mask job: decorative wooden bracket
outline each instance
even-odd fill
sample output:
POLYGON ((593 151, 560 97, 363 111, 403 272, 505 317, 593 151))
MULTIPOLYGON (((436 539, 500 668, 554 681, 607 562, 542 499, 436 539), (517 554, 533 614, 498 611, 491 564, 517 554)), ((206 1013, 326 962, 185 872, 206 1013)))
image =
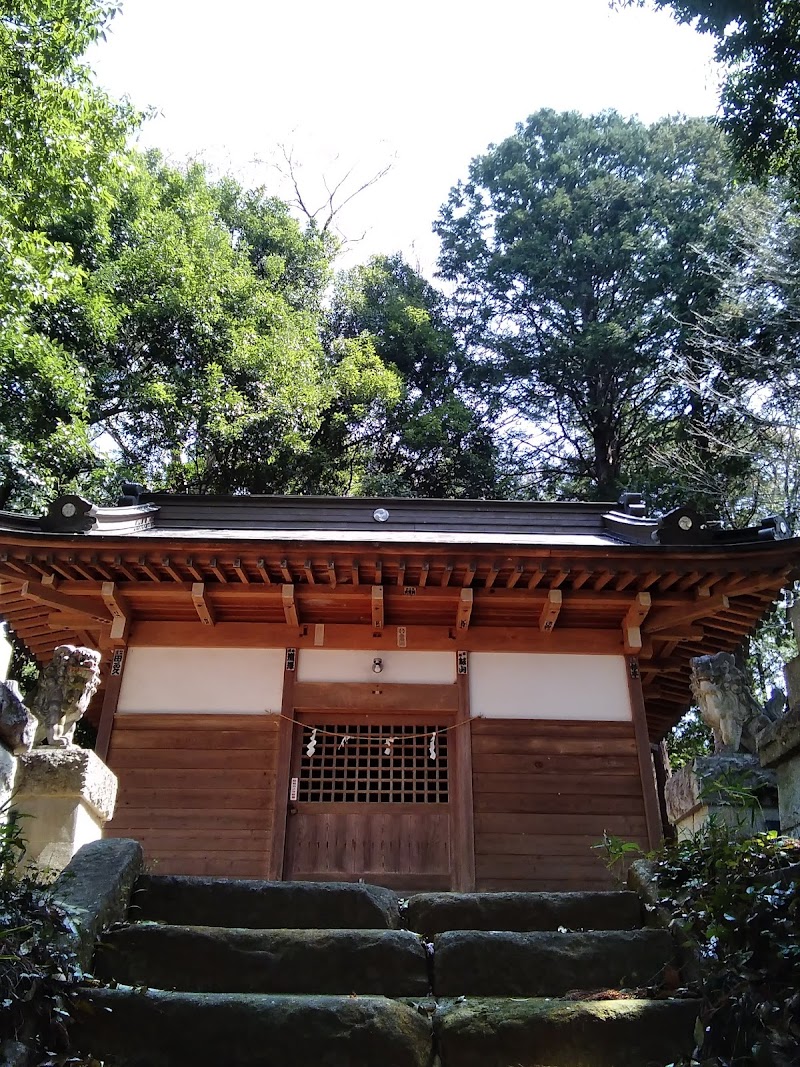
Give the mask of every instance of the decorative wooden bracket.
POLYGON ((562 606, 563 595, 560 589, 552 589, 548 591, 548 595, 541 613, 539 621, 539 629, 543 632, 550 632, 554 629, 562 606))
POLYGON ((373 585, 371 592, 372 626, 374 632, 379 632, 383 630, 384 622, 384 591, 382 585, 373 585))
POLYGON ((52 586, 33 581, 24 581, 19 592, 21 596, 58 609, 77 614, 106 623, 110 622, 111 618, 108 612, 104 608, 96 606, 89 598, 68 596, 60 593, 52 586))
POLYGON ((192 600, 196 611, 201 621, 204 625, 211 626, 215 625, 215 618, 212 606, 205 595, 205 583, 193 583, 191 591, 192 600))
POLYGON ((470 588, 462 588, 460 595, 456 618, 456 630, 464 631, 468 629, 473 606, 473 590, 470 588))
POLYGON ((299 627, 299 619, 295 599, 295 592, 293 584, 284 584, 282 587, 282 602, 286 623, 294 627, 299 627))
POLYGON ((652 605, 651 595, 647 592, 639 592, 629 608, 622 622, 623 643, 625 655, 639 654, 642 648, 641 626, 648 614, 652 605))
POLYGON ((661 631, 673 630, 676 626, 682 628, 697 619, 712 616, 729 608, 730 602, 727 596, 722 595, 707 597, 702 597, 694 604, 690 604, 677 608, 653 612, 648 616, 646 629, 647 633, 655 634, 661 631))
POLYGON ((124 597, 119 593, 118 588, 114 582, 108 581, 102 583, 101 592, 102 598, 112 617, 110 636, 113 641, 123 641, 127 640, 129 626, 131 615, 130 607, 124 597))

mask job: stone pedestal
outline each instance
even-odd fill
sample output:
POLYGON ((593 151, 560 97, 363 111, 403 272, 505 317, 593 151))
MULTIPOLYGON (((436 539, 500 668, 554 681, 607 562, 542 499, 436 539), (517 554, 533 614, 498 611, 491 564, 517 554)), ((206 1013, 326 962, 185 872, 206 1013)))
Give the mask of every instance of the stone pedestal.
POLYGON ((112 817, 116 800, 117 778, 94 752, 76 747, 58 748, 42 747, 20 756, 14 806, 19 813, 27 817, 22 820, 22 829, 28 844, 25 863, 58 872, 62 870, 81 846, 101 837, 104 825, 112 817))
POLYGON ((774 772, 762 769, 757 758, 743 752, 732 755, 716 755, 698 758, 676 771, 666 783, 665 794, 668 815, 677 832, 678 839, 683 839, 701 830, 712 815, 745 836, 777 827, 778 821, 776 777, 774 772), (745 787, 755 795, 760 806, 754 809, 736 804, 730 790, 725 787, 726 778, 729 783, 745 787))
POLYGON ((800 702, 780 719, 765 729, 758 737, 758 750, 762 766, 774 769, 777 776, 779 800, 780 828, 783 833, 795 836, 800 835, 800 702))

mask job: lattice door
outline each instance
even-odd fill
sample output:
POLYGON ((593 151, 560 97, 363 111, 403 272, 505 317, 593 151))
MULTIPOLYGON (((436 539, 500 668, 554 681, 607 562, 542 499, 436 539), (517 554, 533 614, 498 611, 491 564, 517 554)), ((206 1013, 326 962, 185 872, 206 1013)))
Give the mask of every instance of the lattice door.
POLYGON ((301 742, 300 770, 296 798, 299 802, 324 803, 391 803, 440 804, 448 802, 448 759, 447 734, 441 726, 414 724, 327 724, 304 724, 301 742))
POLYGON ((295 734, 284 872, 286 879, 363 881, 403 889, 450 889, 450 792, 447 721, 421 715, 411 722, 373 716, 361 718, 309 713, 295 734))

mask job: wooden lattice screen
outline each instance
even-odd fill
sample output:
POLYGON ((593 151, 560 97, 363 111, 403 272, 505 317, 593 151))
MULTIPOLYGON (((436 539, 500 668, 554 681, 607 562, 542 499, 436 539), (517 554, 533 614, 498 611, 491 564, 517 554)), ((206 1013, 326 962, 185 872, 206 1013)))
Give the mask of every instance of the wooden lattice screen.
POLYGON ((308 723, 303 728, 297 800, 301 802, 350 803, 396 803, 439 804, 448 802, 448 765, 447 734, 441 726, 413 724, 318 724, 308 723))

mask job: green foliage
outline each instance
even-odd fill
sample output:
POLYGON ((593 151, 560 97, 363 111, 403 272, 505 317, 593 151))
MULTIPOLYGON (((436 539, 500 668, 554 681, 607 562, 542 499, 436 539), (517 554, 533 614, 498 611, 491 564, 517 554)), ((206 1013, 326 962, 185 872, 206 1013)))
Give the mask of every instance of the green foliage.
POLYGON ((723 208, 735 191, 722 136, 705 120, 663 120, 650 126, 612 112, 591 116, 544 110, 532 115, 512 136, 471 162, 468 180, 453 188, 434 228, 442 240, 441 275, 456 286, 459 334, 480 367, 491 369, 507 406, 532 424, 530 462, 551 493, 609 498, 648 470, 648 459, 686 403, 675 371, 691 342, 687 325, 713 308, 719 289, 706 267, 710 253, 728 245, 729 227, 723 208))
MULTIPOLYGON (((711 34, 716 40, 715 57, 726 69, 721 89, 721 125, 729 135, 732 150, 747 174, 760 180, 772 174, 787 174, 795 187, 800 186, 800 139, 798 135, 800 116, 800 10, 795 0, 653 0, 657 7, 670 9, 679 22, 693 24, 698 31, 711 34)), ((621 6, 642 5, 646 0, 622 0, 621 6)))
POLYGON ((10 0, 0 15, 0 99, 3 105, 0 126, 0 380, 0 507, 5 505, 41 450, 79 449, 86 434, 83 369, 73 353, 37 327, 37 311, 58 299, 72 299, 80 289, 81 267, 60 231, 90 215, 98 244, 103 240, 103 221, 113 201, 113 189, 120 170, 125 137, 137 119, 127 106, 113 102, 93 86, 80 55, 102 33, 115 8, 98 0, 10 0))
POLYGON ((17 816, 6 809, 0 811, 0 1036, 22 1040, 31 1051, 34 1062, 42 1067, 71 1064, 75 1067, 89 1067, 93 1061, 72 1055, 69 1050, 70 1000, 68 986, 82 977, 80 968, 65 936, 71 929, 70 919, 53 901, 51 892, 35 875, 19 870, 25 851, 24 831, 17 816))
POLYGON ((692 762, 696 758, 708 755, 713 752, 713 735, 711 730, 703 721, 696 710, 692 709, 684 715, 681 719, 671 730, 667 736, 666 741, 670 764, 673 770, 692 762))
POLYGON ((800 842, 770 832, 743 839, 723 823, 712 820, 700 834, 670 846, 654 856, 659 889, 665 893, 661 902, 699 945, 703 1007, 696 1035, 699 1044, 691 1062, 702 1067, 787 1067, 794 1062, 800 1030, 800 885, 796 866, 800 860, 800 842))

